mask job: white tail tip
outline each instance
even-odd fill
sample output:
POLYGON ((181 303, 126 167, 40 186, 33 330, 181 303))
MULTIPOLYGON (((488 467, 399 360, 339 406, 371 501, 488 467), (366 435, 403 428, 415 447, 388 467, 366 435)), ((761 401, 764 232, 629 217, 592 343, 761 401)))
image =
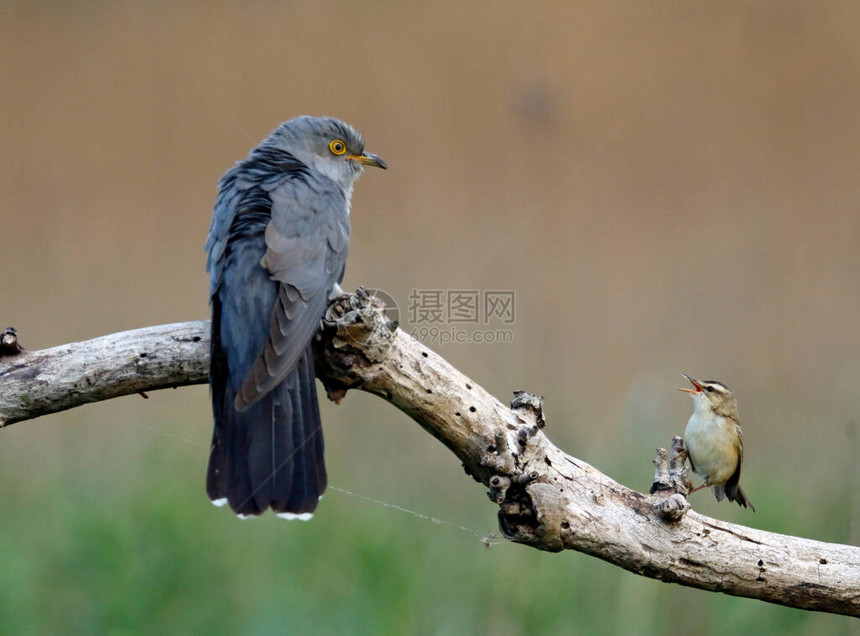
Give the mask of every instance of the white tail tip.
POLYGON ((284 513, 277 513, 277 517, 282 519, 289 520, 309 521, 312 517, 314 513, 292 513, 286 512, 284 513))

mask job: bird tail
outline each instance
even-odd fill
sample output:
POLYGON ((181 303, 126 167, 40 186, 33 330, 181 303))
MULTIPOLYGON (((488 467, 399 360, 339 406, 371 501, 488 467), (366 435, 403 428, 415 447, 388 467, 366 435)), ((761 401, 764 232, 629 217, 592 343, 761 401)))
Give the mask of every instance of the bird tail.
POLYGON ((730 485, 728 482, 725 487, 725 493, 728 500, 734 502, 743 507, 748 508, 755 512, 755 508, 751 501, 747 497, 741 488, 738 484, 730 485))
POLYGON ((733 482, 731 479, 723 486, 714 486, 713 489, 714 494, 718 501, 722 501, 725 496, 729 501, 738 503, 741 507, 749 508, 755 513, 755 507, 745 494, 737 482, 733 482))
POLYGON ((214 504, 220 506, 228 503, 234 512, 242 517, 261 514, 270 507, 283 518, 308 520, 314 511, 327 483, 324 461, 324 445, 315 385, 312 353, 309 346, 294 371, 275 387, 247 409, 240 411, 234 405, 236 392, 230 387, 226 359, 215 347, 212 353, 211 382, 215 425, 207 477, 207 493, 214 504))

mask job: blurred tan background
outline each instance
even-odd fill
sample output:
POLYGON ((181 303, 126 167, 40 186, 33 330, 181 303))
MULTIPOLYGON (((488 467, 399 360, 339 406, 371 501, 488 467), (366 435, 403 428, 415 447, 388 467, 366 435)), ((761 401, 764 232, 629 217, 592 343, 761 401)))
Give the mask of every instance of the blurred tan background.
MULTIPOLYGON (((512 344, 437 346, 442 355, 506 402, 515 388, 545 395, 549 434, 559 445, 635 489, 648 489, 654 448, 682 431, 693 405, 679 392, 680 372, 724 381, 738 396, 747 445, 743 485, 760 512, 754 515, 699 492, 692 503, 701 512, 774 531, 852 544, 859 542, 860 374, 860 6, 852 2, 448 3, 336 2, 315 3, 0 3, 0 224, 0 326, 17 326, 23 344, 33 350, 136 327, 208 317, 203 245, 219 176, 281 121, 303 113, 335 115, 355 125, 391 169, 364 175, 353 199, 353 244, 344 287, 381 287, 406 310, 411 289, 514 289, 517 302, 512 344)), ((121 484, 137 484, 141 498, 155 466, 185 493, 172 501, 233 536, 246 528, 210 509, 202 487, 211 425, 205 386, 94 405, 9 428, 0 435, 4 507, 62 534, 65 517, 52 506, 60 495, 69 509, 128 499, 121 484)), ((331 481, 342 488, 486 532, 495 528, 494 509, 449 453, 396 410, 366 395, 351 394, 340 408, 323 405, 331 481)), ((802 633, 849 629, 842 621, 642 580, 579 555, 523 555, 525 548, 504 545, 488 552, 466 533, 412 576, 437 578, 450 559, 579 568, 582 588, 599 578, 613 591, 592 627, 623 631, 643 612, 658 624, 661 611, 682 606, 714 619, 710 632, 759 624, 802 633)), ((368 631, 532 633, 531 610, 499 610, 488 591, 486 607, 451 627, 427 620, 367 625, 368 631)), ((333 491, 312 524, 336 528, 357 511, 379 524, 401 523, 395 511, 333 491)), ((590 608, 570 588, 557 620, 585 620, 590 608)), ((29 550, 10 529, 5 544, 26 564, 29 550)), ((34 581, 32 612, 53 611, 34 581)), ((106 525, 126 513, 109 506, 106 525)), ((425 616, 405 599, 405 615, 425 616)), ((293 531, 275 523, 273 534, 293 531)))

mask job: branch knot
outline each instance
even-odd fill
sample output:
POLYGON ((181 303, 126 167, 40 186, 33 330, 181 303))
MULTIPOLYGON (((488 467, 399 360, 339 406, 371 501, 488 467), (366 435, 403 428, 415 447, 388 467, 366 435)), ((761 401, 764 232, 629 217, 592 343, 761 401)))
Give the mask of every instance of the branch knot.
POLYGON ((656 448, 657 455, 653 461, 655 468, 655 476, 649 492, 653 494, 658 492, 673 493, 668 498, 660 500, 655 507, 661 518, 668 522, 679 521, 690 507, 685 497, 692 488, 692 484, 687 474, 686 465, 688 454, 684 444, 684 440, 679 436, 674 436, 672 440, 672 454, 670 459, 665 448, 656 448))
POLYGON ((25 349, 19 344, 17 330, 13 327, 7 327, 0 335, 0 357, 16 355, 25 351, 25 349))

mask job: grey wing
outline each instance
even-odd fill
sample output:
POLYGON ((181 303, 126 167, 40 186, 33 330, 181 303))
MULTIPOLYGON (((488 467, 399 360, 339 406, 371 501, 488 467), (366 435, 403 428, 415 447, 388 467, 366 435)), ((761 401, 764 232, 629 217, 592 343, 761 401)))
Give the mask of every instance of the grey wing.
POLYGON ((247 409, 286 378, 296 367, 310 343, 324 312, 329 292, 342 274, 347 256, 350 225, 346 200, 342 192, 333 184, 291 180, 276 187, 269 193, 272 201, 271 218, 265 232, 266 252, 260 263, 279 284, 270 322, 268 337, 261 353, 254 363, 236 397, 236 409, 247 409))

